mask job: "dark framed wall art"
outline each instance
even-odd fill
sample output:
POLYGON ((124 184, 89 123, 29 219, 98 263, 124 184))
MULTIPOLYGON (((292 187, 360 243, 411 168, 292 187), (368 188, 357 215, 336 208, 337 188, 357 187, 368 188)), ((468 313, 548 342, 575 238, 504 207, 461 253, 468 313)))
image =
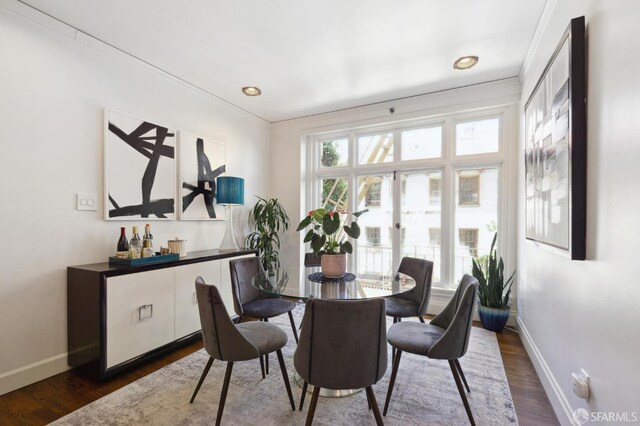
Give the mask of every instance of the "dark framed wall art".
POLYGON ((586 256, 586 163, 587 156, 586 125, 586 63, 585 20, 583 16, 571 21, 525 105, 525 219, 526 238, 567 252, 572 260, 584 260, 586 256))
POLYGON ((104 168, 105 220, 142 219, 172 220, 176 218, 176 163, 175 156, 176 139, 174 130, 137 118, 105 109, 104 116, 105 129, 104 146, 104 168))

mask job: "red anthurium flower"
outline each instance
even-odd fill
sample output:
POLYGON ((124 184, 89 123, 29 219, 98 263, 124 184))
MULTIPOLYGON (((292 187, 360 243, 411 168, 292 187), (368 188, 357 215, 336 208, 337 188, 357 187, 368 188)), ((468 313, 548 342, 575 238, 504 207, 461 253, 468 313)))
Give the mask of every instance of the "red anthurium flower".
POLYGON ((333 217, 335 212, 334 211, 330 211, 329 213, 330 217, 333 217))
POLYGON ((308 212, 308 216, 312 216, 313 214, 313 210, 312 210, 308 212))

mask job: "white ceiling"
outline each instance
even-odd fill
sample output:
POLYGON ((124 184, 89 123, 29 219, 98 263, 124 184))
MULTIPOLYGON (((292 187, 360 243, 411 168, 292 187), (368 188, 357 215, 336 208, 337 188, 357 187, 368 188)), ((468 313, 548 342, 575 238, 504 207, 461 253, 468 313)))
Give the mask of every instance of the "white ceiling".
POLYGON ((272 122, 509 77, 517 76, 547 0, 513 1, 509 0, 236 0, 20 0, 89 34, 144 60, 260 117, 272 122), (473 70, 459 71, 452 69, 453 60, 464 55, 480 56, 479 64, 473 70), (262 89, 262 96, 249 98, 241 94, 241 86, 256 85, 262 89))

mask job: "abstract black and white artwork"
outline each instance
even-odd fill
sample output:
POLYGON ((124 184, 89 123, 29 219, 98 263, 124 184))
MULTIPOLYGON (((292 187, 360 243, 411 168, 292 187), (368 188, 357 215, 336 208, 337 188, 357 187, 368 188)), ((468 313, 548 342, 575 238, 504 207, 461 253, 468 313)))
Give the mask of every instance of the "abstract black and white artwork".
POLYGON ((133 219, 166 220, 175 219, 176 177, 176 142, 175 131, 147 121, 105 109, 105 219, 111 220, 133 219))
POLYGON ((216 192, 216 178, 226 171, 225 146, 204 138, 195 136, 185 132, 180 132, 179 144, 180 148, 180 220, 207 220, 224 219, 223 209, 216 208, 215 198, 216 192))
POLYGON ((525 194, 526 238, 568 252, 572 260, 585 260, 586 210, 586 145, 585 50, 584 17, 572 20, 525 106, 525 194))

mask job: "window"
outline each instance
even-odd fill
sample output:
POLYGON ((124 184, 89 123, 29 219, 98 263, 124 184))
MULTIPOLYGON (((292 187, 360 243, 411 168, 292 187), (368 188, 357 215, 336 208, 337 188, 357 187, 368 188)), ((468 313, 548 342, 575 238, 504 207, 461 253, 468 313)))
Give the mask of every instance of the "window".
POLYGON ((460 228, 459 231, 459 235, 460 245, 468 248, 470 257, 476 257, 478 254, 477 250, 478 244, 478 229, 460 228))
POLYGON ((337 210, 348 210, 348 186, 346 178, 328 178, 321 181, 322 192, 321 195, 321 204, 323 208, 337 210))
MULTIPOLYGON (((434 264, 432 283, 435 288, 455 289, 463 274, 472 272, 472 257, 487 255, 495 231, 505 236, 508 230, 498 219, 499 209, 512 213, 513 209, 499 204, 513 201, 498 197, 507 177, 500 171, 509 157, 502 149, 513 145, 502 140, 503 118, 516 116, 507 113, 511 106, 500 110, 436 116, 417 120, 390 122, 388 117, 372 127, 343 128, 332 134, 312 135, 308 137, 308 155, 303 165, 307 182, 307 210, 322 207, 347 210, 353 212, 368 209, 367 213, 357 218, 361 233, 360 239, 351 241, 355 250, 349 261, 354 272, 370 278, 388 280, 398 268, 400 259, 405 256, 431 260, 434 264), (401 232, 395 228, 396 223, 401 223, 401 232)), ((369 285, 388 285, 388 281, 377 283, 373 281, 369 285)))
POLYGON ((442 145, 442 126, 437 127, 423 128, 407 130, 401 133, 401 160, 409 160, 435 158, 441 157, 442 145))
POLYGON ((440 176, 436 177, 433 176, 429 178, 429 206, 440 206, 441 202, 441 181, 440 176))
POLYGON ((365 230, 367 244, 374 246, 380 246, 381 241, 380 238, 380 228, 378 227, 366 227, 365 230))
POLYGON ((385 133, 376 135, 360 136, 358 138, 358 152, 359 164, 373 164, 389 162, 393 161, 394 145, 393 133, 385 133))
POLYGON ((456 125, 456 155, 466 155, 488 153, 498 152, 499 146, 499 142, 500 120, 496 118, 481 120, 464 122, 456 125))
POLYGON ((371 183, 366 193, 365 206, 380 206, 381 198, 381 182, 377 182, 375 183, 371 183))
POLYGON ((348 165, 348 149, 349 141, 345 138, 338 139, 323 141, 321 144, 321 159, 320 163, 321 167, 336 167, 348 165))
POLYGON ((440 246, 441 244, 441 228, 429 228, 429 244, 432 246, 440 246))
POLYGON ((459 205, 479 205, 479 198, 480 176, 476 175, 469 176, 459 175, 459 205))

